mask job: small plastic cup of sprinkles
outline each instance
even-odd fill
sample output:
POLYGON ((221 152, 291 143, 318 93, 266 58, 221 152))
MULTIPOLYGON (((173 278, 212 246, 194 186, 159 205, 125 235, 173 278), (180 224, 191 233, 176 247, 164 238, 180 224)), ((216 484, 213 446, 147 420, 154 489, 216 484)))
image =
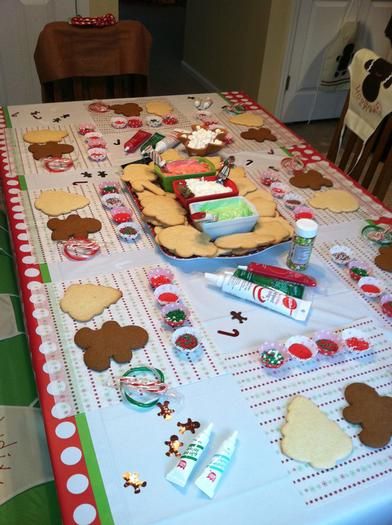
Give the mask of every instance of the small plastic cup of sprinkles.
POLYGON ((173 115, 169 114, 163 117, 162 121, 164 125, 175 125, 178 123, 178 119, 173 115))
POLYGON ((363 277, 367 277, 371 274, 371 270, 370 266, 366 262, 353 259, 355 260, 350 261, 348 265, 350 276, 353 280, 358 281, 363 277))
POLYGON ((116 224, 119 224, 131 221, 132 219, 133 214, 131 210, 130 209, 123 206, 119 206, 121 207, 116 207, 111 209, 110 211, 112 219, 116 224))
POLYGON ((190 327, 182 327, 175 330, 172 335, 172 341, 173 345, 179 352, 183 352, 188 353, 195 352, 200 346, 200 337, 198 333, 194 328, 190 327))
POLYGON ((111 118, 110 122, 112 127, 116 129, 122 129, 128 126, 128 121, 126 117, 120 116, 115 116, 111 118))
POLYGON ((88 149, 88 155, 90 159, 96 162, 99 162, 104 161, 107 157, 107 152, 105 148, 99 147, 96 147, 88 149))
POLYGON ((163 318, 166 324, 173 328, 178 328, 182 326, 187 320, 189 315, 189 311, 182 302, 175 303, 171 303, 164 306, 161 311, 163 316, 163 318))
POLYGON ((88 140, 96 138, 103 138, 103 134, 100 132, 96 131, 93 131, 89 132, 84 135, 84 139, 87 144, 88 140))
POLYGON ((274 369, 279 368, 288 360, 288 355, 286 350, 283 344, 279 343, 269 342, 265 342, 258 348, 260 355, 261 364, 265 367, 274 369))
POLYGON ((371 344, 367 336, 364 332, 357 328, 349 328, 342 331, 342 338, 344 342, 345 347, 350 351, 357 352, 362 352, 367 350, 370 348, 371 344))
POLYGON ((290 192, 283 196, 283 201, 285 205, 288 209, 293 210, 298 206, 303 205, 304 201, 303 197, 297 193, 293 192, 290 192))
POLYGON ((383 294, 380 300, 381 308, 383 313, 389 317, 392 317, 392 294, 388 293, 384 294, 383 294))
POLYGON ((318 351, 318 347, 313 340, 308 337, 304 336, 292 336, 286 341, 284 345, 289 355, 295 359, 302 361, 308 361, 317 355, 318 351))
POLYGON ((362 277, 357 283, 359 289, 362 294, 369 298, 375 298, 380 296, 384 290, 384 284, 381 280, 374 277, 362 277))
POLYGON ((305 218, 310 219, 314 219, 314 213, 312 209, 307 206, 299 206, 294 208, 294 216, 295 220, 297 220, 305 218))
POLYGON ((93 132, 95 131, 96 127, 94 124, 90 123, 80 123, 78 129, 80 134, 84 136, 88 133, 93 132))
POLYGON ((103 137, 96 137, 92 138, 89 138, 87 141, 87 145, 88 149, 97 148, 104 148, 106 149, 107 144, 103 137))
POLYGON ((331 331, 325 330, 320 330, 314 334, 313 338, 320 354, 331 356, 335 355, 342 349, 343 345, 342 339, 338 335, 331 331))
POLYGON ((113 209, 117 207, 121 207, 123 205, 123 201, 118 193, 109 193, 102 196, 101 199, 103 206, 108 209, 113 209))
POLYGON ((99 183, 99 189, 100 193, 102 196, 108 194, 119 194, 120 190, 120 186, 118 182, 110 180, 110 181, 103 182, 99 183))
POLYGON ((139 128, 143 126, 143 122, 141 118, 139 117, 134 116, 129 118, 128 119, 128 126, 131 128, 139 128))
POLYGON ((172 303, 177 303, 180 299, 180 291, 178 287, 172 284, 166 284, 157 287, 154 291, 154 295, 156 299, 161 306, 172 303))
POLYGON ((152 288, 154 289, 160 286, 168 284, 172 284, 174 279, 174 275, 172 271, 166 268, 155 267, 151 269, 147 272, 147 278, 152 288))
POLYGON ((140 229, 139 225, 134 222, 130 221, 116 225, 116 229, 118 234, 120 238, 121 239, 127 242, 130 242, 136 240, 136 239, 140 234, 140 229))
POLYGON ((157 115, 147 115, 145 119, 146 123, 149 127, 156 128, 161 126, 162 124, 162 117, 161 117, 157 115))
POLYGON ((345 265, 349 263, 352 259, 352 250, 346 246, 342 245, 334 245, 329 251, 331 257, 333 261, 334 262, 339 265, 345 265))
POLYGON ((279 174, 275 171, 271 169, 267 169, 262 172, 260 176, 260 182, 265 186, 270 187, 272 183, 279 182, 279 174))
POLYGON ((278 199, 282 199, 289 189, 287 185, 283 183, 279 182, 275 182, 271 184, 270 189, 271 192, 273 196, 274 197, 278 199))

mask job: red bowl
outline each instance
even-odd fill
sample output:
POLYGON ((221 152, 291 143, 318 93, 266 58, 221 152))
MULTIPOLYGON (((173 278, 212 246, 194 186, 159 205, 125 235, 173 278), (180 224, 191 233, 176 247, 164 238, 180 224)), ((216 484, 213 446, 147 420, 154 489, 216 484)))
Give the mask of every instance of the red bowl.
MULTIPOLYGON (((176 196, 177 200, 181 203, 184 208, 188 208, 191 203, 202 201, 211 200, 215 200, 220 198, 233 197, 238 195, 238 189, 234 182, 227 178, 223 186, 227 188, 227 192, 223 193, 196 197, 186 198, 182 195, 180 189, 186 185, 187 181, 186 179, 179 179, 173 181, 173 190, 176 196)), ((203 180, 210 181, 216 181, 218 177, 214 176, 206 176, 203 180)))

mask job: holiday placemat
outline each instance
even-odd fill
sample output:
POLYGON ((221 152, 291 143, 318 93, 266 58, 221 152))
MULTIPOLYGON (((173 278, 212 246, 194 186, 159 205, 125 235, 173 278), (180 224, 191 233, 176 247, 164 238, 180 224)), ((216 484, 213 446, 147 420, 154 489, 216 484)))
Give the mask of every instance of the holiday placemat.
POLYGON ((122 298, 87 323, 78 323, 60 309, 59 302, 67 288, 72 282, 36 286, 36 290, 31 299, 35 307, 33 314, 39 324, 38 330, 43 340, 40 350, 47 356, 47 367, 51 376, 51 391, 56 399, 56 403, 62 403, 69 407, 64 411, 68 415, 108 406, 121 401, 121 396, 115 382, 131 365, 127 364, 117 364, 112 359, 110 368, 103 372, 95 372, 87 368, 83 360, 83 352, 74 342, 75 333, 84 326, 97 330, 105 321, 114 320, 121 326, 134 325, 143 327, 148 332, 149 338, 146 348, 134 351, 132 360, 132 366, 144 364, 159 368, 164 374, 166 382, 172 387, 186 384, 221 375, 224 371, 219 352, 193 310, 192 305, 181 286, 179 286, 179 296, 190 311, 189 322, 198 332, 202 344, 200 351, 192 353, 180 353, 174 349, 171 339, 173 330, 164 324, 161 309, 155 299, 147 278, 148 267, 141 267, 115 274, 101 275, 82 282, 98 285, 109 286, 122 291, 122 298))
MULTIPOLYGON (((7 139, 9 156, 14 157, 13 161, 20 169, 19 173, 32 175, 40 173, 48 173, 41 160, 35 160, 32 153, 28 149, 30 145, 23 139, 23 135, 27 132, 45 129, 40 126, 26 128, 22 127, 7 129, 6 134, 7 139)), ((98 163, 90 159, 88 155, 87 145, 83 136, 78 133, 77 126, 73 125, 54 125, 49 129, 54 130, 63 130, 68 134, 61 140, 61 144, 71 145, 74 149, 71 153, 64 154, 62 158, 71 159, 73 163, 72 169, 80 171, 91 169, 96 169, 98 165, 102 169, 108 168, 113 165, 109 158, 104 159, 98 163)))
POLYGON ((392 327, 392 318, 383 313, 380 302, 380 297, 372 297, 362 293, 359 288, 358 282, 351 277, 349 269, 347 265, 334 263, 330 250, 333 246, 347 247, 351 252, 351 259, 361 261, 369 267, 371 276, 380 280, 380 284, 387 289, 383 290, 389 292, 392 290, 387 288, 391 280, 391 274, 379 268, 374 264, 374 260, 378 253, 378 248, 370 242, 360 238, 358 232, 357 238, 349 237, 336 239, 321 243, 316 243, 314 250, 322 259, 324 264, 338 275, 352 289, 359 293, 358 294, 387 326, 392 327))
MULTIPOLYGON (((115 253, 133 252, 151 249, 155 247, 150 231, 140 217, 140 213, 127 191, 121 192, 121 198, 125 206, 132 211, 132 219, 140 228, 140 234, 136 239, 129 242, 121 240, 116 230, 116 224, 111 218, 109 210, 105 209, 102 203, 98 185, 93 183, 65 187, 60 190, 86 197, 89 201, 89 205, 72 213, 76 213, 81 217, 91 217, 99 220, 103 226, 100 231, 89 236, 99 244, 101 254, 108 255, 115 253)), ((28 190, 28 200, 24 191, 24 208, 29 226, 29 232, 35 252, 36 259, 40 262, 61 262, 67 259, 63 252, 63 245, 51 239, 52 231, 46 226, 50 217, 35 208, 34 203, 40 194, 41 190, 28 190)), ((64 219, 67 215, 61 215, 57 218, 64 219)))
MULTIPOLYGON (((226 357, 226 365, 236 379, 241 390, 260 425, 267 435, 275 451, 287 469, 293 483, 308 506, 329 500, 347 491, 353 491, 383 477, 392 477, 390 462, 392 443, 380 449, 369 449, 361 445, 357 437, 358 427, 347 423, 342 416, 342 410, 347 404, 344 398, 344 390, 347 385, 356 382, 364 382, 375 388, 381 394, 387 394, 391 391, 392 337, 369 317, 350 324, 348 328, 356 328, 362 331, 371 343, 370 349, 365 352, 343 352, 332 357, 319 355, 308 363, 291 360, 275 371, 261 367, 259 352, 255 349, 226 357), (285 422, 286 408, 289 401, 294 395, 301 395, 309 398, 329 417, 337 422, 342 429, 353 438, 353 453, 331 469, 314 469, 307 464, 297 462, 284 456, 280 449, 281 434, 280 429, 285 422)), ((345 327, 335 331, 339 334, 345 327)))

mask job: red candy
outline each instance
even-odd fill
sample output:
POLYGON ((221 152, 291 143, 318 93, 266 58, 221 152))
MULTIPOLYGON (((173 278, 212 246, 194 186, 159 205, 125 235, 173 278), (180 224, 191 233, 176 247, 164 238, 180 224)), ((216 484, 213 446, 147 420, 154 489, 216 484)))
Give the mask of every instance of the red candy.
POLYGON ((366 293, 377 294, 381 292, 381 290, 375 285, 369 284, 365 284, 361 286, 361 290, 366 293))
POLYGON ((160 275, 156 277, 152 277, 150 280, 150 283, 152 287, 156 288, 159 286, 166 284, 171 284, 171 280, 167 277, 162 275, 160 275))
POLYGON ((175 302, 179 300, 178 296, 174 293, 170 292, 165 292, 161 294, 160 294, 158 298, 159 301, 163 303, 168 303, 175 302))
POLYGON ((162 123, 168 125, 174 125, 178 123, 178 119, 174 116, 172 115, 168 115, 164 117, 162 123))
POLYGON ((353 350, 358 351, 362 351, 367 350, 370 346, 368 342, 362 339, 360 339, 356 337, 352 337, 346 340, 346 345, 353 350))
POLYGON ((337 343, 331 340, 327 339, 320 339, 316 341, 316 345, 318 346, 320 353, 328 355, 331 355, 337 352, 339 347, 337 343))
POLYGON ((289 352, 294 356, 300 359, 307 359, 311 358, 313 354, 312 353, 310 349, 306 346, 302 344, 298 343, 293 343, 288 349, 289 352))
POLYGON ((392 301, 389 301, 382 304, 382 310, 384 314, 390 317, 392 317, 392 301))

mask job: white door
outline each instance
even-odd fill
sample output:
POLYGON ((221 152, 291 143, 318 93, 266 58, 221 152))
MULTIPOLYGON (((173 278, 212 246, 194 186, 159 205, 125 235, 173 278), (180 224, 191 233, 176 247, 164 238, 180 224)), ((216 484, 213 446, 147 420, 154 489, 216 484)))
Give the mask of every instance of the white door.
POLYGON ((290 122, 336 118, 340 115, 348 90, 326 91, 318 89, 323 64, 325 56, 325 49, 346 21, 355 19, 359 22, 355 50, 366 47, 387 59, 390 58, 391 43, 385 36, 384 31, 392 12, 392 1, 362 0, 297 0, 294 4, 294 12, 291 33, 287 52, 291 52, 287 74, 287 80, 280 110, 277 111, 284 122, 290 122))
MULTIPOLYGON (((65 21, 75 15, 75 2, 70 0, 1 0, 0 35, 0 105, 37 103, 41 102, 41 91, 33 56, 38 36, 43 27, 48 23, 54 21, 65 21)), ((88 17, 89 9, 88 0, 77 0, 79 13, 88 17)))

